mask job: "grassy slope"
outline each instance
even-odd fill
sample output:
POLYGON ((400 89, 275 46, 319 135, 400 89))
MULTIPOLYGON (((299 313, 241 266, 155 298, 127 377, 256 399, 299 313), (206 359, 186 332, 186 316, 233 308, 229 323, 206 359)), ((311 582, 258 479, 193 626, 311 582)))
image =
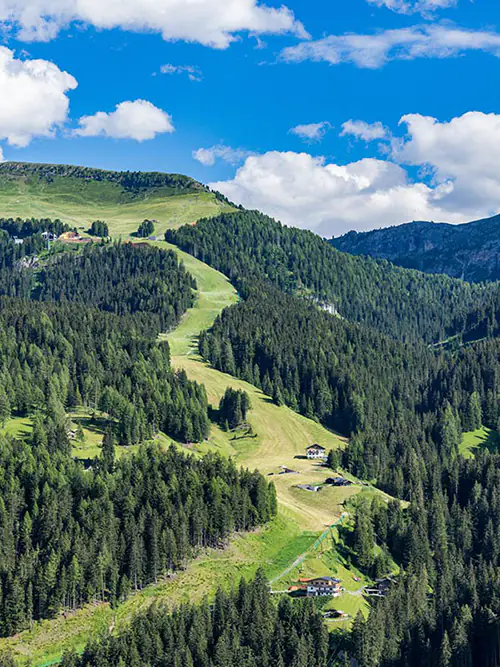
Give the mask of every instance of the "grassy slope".
MULTIPOLYGON (((310 549, 320 533, 341 515, 343 501, 360 492, 372 493, 360 486, 338 489, 331 488, 314 494, 294 488, 297 483, 322 482, 328 473, 317 464, 301 458, 308 443, 318 442, 329 448, 343 446, 342 440, 318 424, 299 415, 285 407, 277 407, 261 391, 246 383, 216 371, 199 358, 196 347, 198 333, 209 326, 223 307, 237 301, 237 295, 225 277, 192 257, 176 249, 187 268, 197 279, 198 297, 195 307, 186 314, 179 327, 167 336, 172 347, 173 365, 185 368, 191 378, 204 383, 211 403, 216 404, 228 386, 244 388, 250 395, 253 407, 249 417, 256 437, 226 433, 214 426, 209 441, 198 448, 201 453, 210 450, 233 456, 239 464, 260 469, 264 474, 273 472, 279 500, 279 515, 271 525, 252 534, 236 536, 225 551, 202 553, 186 570, 147 588, 132 597, 116 611, 104 604, 88 605, 74 614, 35 624, 33 630, 0 642, 0 648, 11 647, 17 655, 30 658, 34 666, 56 661, 67 647, 81 649, 90 636, 126 622, 134 612, 158 598, 173 604, 188 599, 197 599, 212 592, 218 584, 231 584, 242 575, 251 576, 259 565, 263 565, 269 578, 275 577, 301 554, 310 549), (298 471, 300 475, 276 475, 282 463, 298 471)), ((331 573, 352 579, 352 575, 336 557, 321 559, 322 573, 331 573)), ((360 608, 367 608, 362 597, 344 596, 335 602, 336 607, 354 613, 360 608)), ((78 455, 96 455, 100 434, 98 428, 86 429, 86 446, 78 455)), ((290 581, 300 575, 298 569, 289 574, 290 581)), ((74 417, 86 419, 87 415, 79 414, 74 417)), ((312 552, 309 560, 315 561, 316 555, 312 552)))
POLYGON ((214 215, 230 208, 216 200, 212 194, 202 191, 191 194, 171 196, 163 196, 161 190, 154 191, 149 195, 135 198, 124 194, 120 186, 114 183, 106 182, 87 181, 70 177, 54 179, 51 183, 36 180, 31 182, 20 179, 0 180, 0 217, 38 217, 59 218, 68 224, 87 229, 93 220, 99 219, 107 221, 112 236, 126 236, 136 231, 140 222, 146 218, 157 220, 155 234, 162 237, 165 229, 196 221, 203 217, 214 215))

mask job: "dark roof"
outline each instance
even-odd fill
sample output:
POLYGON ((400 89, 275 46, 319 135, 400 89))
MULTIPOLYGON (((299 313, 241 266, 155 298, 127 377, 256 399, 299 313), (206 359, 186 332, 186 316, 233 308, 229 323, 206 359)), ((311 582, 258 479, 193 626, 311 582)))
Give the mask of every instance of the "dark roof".
POLYGON ((324 450, 325 452, 325 448, 321 446, 318 444, 314 444, 308 447, 307 446, 307 450, 312 449, 314 448, 324 450))

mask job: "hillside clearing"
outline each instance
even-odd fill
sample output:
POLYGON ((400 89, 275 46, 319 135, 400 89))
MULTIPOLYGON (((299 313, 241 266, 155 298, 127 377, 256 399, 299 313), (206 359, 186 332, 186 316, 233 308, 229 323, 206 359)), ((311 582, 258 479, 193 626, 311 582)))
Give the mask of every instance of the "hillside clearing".
POLYGON ((492 452, 497 452, 500 444, 500 435, 495 431, 484 426, 474 431, 463 433, 462 443, 459 448, 460 454, 471 459, 481 448, 486 448, 492 452))

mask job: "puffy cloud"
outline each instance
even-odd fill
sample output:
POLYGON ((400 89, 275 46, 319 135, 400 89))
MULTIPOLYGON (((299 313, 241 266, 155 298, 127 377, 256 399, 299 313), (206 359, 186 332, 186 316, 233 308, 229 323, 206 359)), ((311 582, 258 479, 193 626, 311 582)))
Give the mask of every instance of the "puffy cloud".
MULTIPOLYGON (((212 183, 211 187, 223 193, 232 200, 251 208, 257 208, 288 224, 310 229, 326 236, 342 233, 351 229, 367 229, 395 224, 418 217, 450 219, 449 212, 440 211, 439 201, 445 190, 438 188, 433 189, 422 183, 413 184, 409 182, 407 172, 400 166, 383 160, 367 159, 346 165, 325 162, 324 158, 316 158, 306 153, 270 152, 263 155, 249 157, 231 181, 212 183)), ((453 221, 461 220, 460 216, 455 215, 453 221)))
POLYGON ((306 153, 272 152, 248 158, 231 180, 212 184, 213 188, 219 190, 231 199, 246 206, 260 209, 288 224, 311 229, 325 236, 341 234, 351 229, 364 230, 423 219, 456 223, 491 215, 500 211, 500 115, 471 112, 447 122, 440 122, 436 119, 417 115, 406 115, 400 121, 407 134, 392 141, 391 160, 369 158, 344 165, 333 163, 306 153), (420 179, 414 182, 410 177, 405 165, 421 167, 420 179))
POLYGON ((202 81, 203 77, 202 72, 200 68, 196 66, 186 65, 178 65, 166 64, 161 66, 160 71, 164 74, 187 74, 188 78, 192 81, 198 82, 202 81))
POLYGON ((426 14, 431 13, 439 9, 443 9, 456 6, 458 0, 368 0, 369 3, 380 7, 384 6, 389 9, 398 13, 407 14, 419 13, 426 14))
POLYGON ((92 25, 99 29, 110 29, 119 28, 132 31, 147 31, 161 34, 165 40, 182 40, 196 42, 216 48, 227 48, 237 37, 237 33, 244 31, 260 34, 281 34, 290 33, 303 37, 307 35, 301 23, 295 19, 293 12, 286 7, 274 8, 253 0, 143 0, 0 0, 0 21, 8 27, 17 27, 20 39, 48 41, 56 36, 59 30, 75 22, 92 25))
POLYGON ((329 122, 325 121, 319 123, 301 124, 290 129, 290 133, 294 134, 302 139, 309 141, 320 141, 331 126, 329 122))
POLYGON ((9 144, 22 147, 28 145, 32 138, 38 136, 53 136, 55 130, 67 120, 69 105, 67 92, 77 87, 77 82, 69 73, 60 70, 54 63, 43 60, 16 59, 13 52, 5 47, 0 47, 0 140, 7 140, 9 144))
POLYGON ((500 58, 500 33, 489 31, 478 31, 468 30, 444 25, 425 25, 384 31, 371 34, 355 34, 333 35, 314 41, 306 41, 285 49, 281 53, 281 59, 287 62, 322 61, 332 64, 352 63, 359 67, 375 69, 381 67, 390 61, 399 60, 411 60, 419 58, 445 58, 457 56, 468 51, 483 51, 500 58))
POLYGON ((402 139, 393 141, 392 156, 398 163, 423 167, 424 173, 432 174, 432 183, 439 184, 449 183, 454 185, 446 198, 448 207, 465 212, 487 214, 500 208, 500 173, 498 169, 500 158, 500 115, 492 113, 469 112, 448 122, 440 122, 435 118, 412 114, 403 116, 400 122, 407 130, 407 135, 402 139))
POLYGON ((208 148, 200 148, 192 152, 192 157, 205 166, 213 166, 218 158, 230 164, 237 164, 253 153, 242 149, 236 149, 222 144, 218 144, 208 148))
POLYGON ((171 116, 148 101, 140 100, 126 101, 117 105, 115 111, 109 113, 99 112, 91 116, 84 116, 79 119, 79 127, 72 133, 77 136, 103 136, 115 138, 132 139, 139 141, 154 139, 157 134, 174 132, 171 116))
POLYGON ((350 135, 367 142, 385 139, 389 136, 388 130, 383 126, 381 122, 377 122, 370 124, 360 120, 354 120, 350 120, 345 122, 342 126, 341 136, 346 136, 350 135))

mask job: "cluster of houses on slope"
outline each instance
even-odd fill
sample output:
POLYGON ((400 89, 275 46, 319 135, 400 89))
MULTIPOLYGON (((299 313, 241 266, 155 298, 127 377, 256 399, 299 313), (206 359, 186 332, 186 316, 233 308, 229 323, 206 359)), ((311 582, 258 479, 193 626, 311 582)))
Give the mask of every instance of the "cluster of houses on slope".
MULTIPOLYGON (((298 484, 296 488, 312 492, 318 492, 322 489, 324 485, 329 486, 348 486, 353 483, 342 476, 338 475, 334 477, 327 478, 323 484, 298 484)), ((306 448, 306 456, 308 460, 318 460, 324 463, 328 457, 327 454, 327 449, 316 443, 306 448)), ((300 471, 295 470, 285 465, 281 465, 279 475, 292 475, 300 474, 300 471)), ((267 474, 273 476, 275 472, 271 472, 267 474)))
MULTIPOLYGON (((56 241, 58 238, 57 234, 47 231, 45 231, 41 233, 41 237, 46 241, 56 241)), ((21 245, 24 243, 24 239, 17 236, 13 236, 12 239, 15 245, 21 245)))
POLYGON ((305 595, 308 597, 324 597, 326 596, 335 598, 341 596, 344 590, 341 584, 341 580, 328 576, 309 579, 300 579, 298 584, 289 587, 288 592, 305 595))

